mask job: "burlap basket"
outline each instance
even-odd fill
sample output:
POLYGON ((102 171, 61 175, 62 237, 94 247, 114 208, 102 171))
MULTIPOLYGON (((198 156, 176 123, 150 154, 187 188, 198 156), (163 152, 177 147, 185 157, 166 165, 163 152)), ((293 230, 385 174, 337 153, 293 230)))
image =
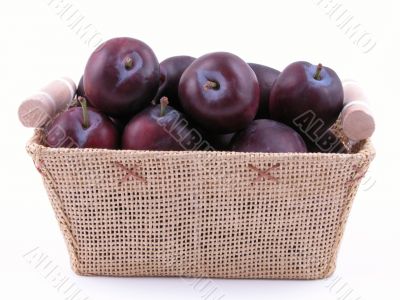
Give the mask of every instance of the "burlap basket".
POLYGON ((369 141, 363 141, 352 154, 330 154, 316 153, 294 154, 245 153, 198 151, 169 152, 54 148, 42 146, 40 131, 28 144, 27 148, 43 178, 44 184, 67 244, 73 270, 80 275, 133 276, 183 276, 237 278, 312 279, 328 277, 334 270, 338 249, 352 202, 360 182, 374 156, 374 149, 369 141))

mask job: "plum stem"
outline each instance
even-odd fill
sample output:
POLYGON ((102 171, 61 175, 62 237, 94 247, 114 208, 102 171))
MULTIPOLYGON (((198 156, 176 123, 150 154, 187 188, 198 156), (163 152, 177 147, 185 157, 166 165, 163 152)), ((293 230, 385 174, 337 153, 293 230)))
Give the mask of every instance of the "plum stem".
POLYGON ((125 69, 129 70, 133 68, 134 62, 132 58, 128 56, 126 58, 125 56, 124 63, 125 69))
POLYGON ((322 68, 323 67, 321 63, 320 62, 317 66, 316 72, 315 72, 314 76, 313 76, 315 80, 319 80, 321 79, 320 75, 322 68))
POLYGON ((89 127, 91 125, 89 124, 88 111, 87 102, 85 98, 80 96, 79 95, 78 100, 82 108, 83 117, 83 121, 82 125, 85 129, 89 127))
POLYGON ((163 117, 165 115, 166 109, 169 103, 168 98, 164 96, 160 100, 160 117, 163 117))
POLYGON ((205 86, 203 86, 205 90, 213 89, 215 90, 219 88, 219 84, 217 82, 209 80, 207 80, 207 82, 203 85, 205 86))

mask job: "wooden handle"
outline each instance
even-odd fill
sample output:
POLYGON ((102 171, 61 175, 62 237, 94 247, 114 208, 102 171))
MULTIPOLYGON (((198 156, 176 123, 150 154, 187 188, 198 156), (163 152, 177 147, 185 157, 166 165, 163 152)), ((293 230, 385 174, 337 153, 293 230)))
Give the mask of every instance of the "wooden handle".
POLYGON ((21 123, 27 127, 38 128, 44 125, 58 113, 63 110, 69 105, 73 98, 76 90, 76 85, 72 79, 66 77, 62 77, 51 82, 44 87, 42 89, 23 101, 19 107, 18 114, 21 123))
POLYGON ((344 106, 341 114, 342 126, 344 134, 350 139, 354 141, 358 141, 371 137, 375 129, 375 121, 370 108, 367 96, 363 90, 357 82, 348 80, 349 81, 343 81, 344 99, 344 106))

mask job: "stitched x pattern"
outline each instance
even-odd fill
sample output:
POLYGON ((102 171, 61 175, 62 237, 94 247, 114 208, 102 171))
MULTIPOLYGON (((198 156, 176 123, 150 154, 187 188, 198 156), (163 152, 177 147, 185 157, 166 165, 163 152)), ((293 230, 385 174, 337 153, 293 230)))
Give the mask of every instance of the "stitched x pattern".
POLYGON ((258 175, 254 181, 253 182, 253 183, 259 181, 264 178, 265 178, 268 180, 274 181, 277 182, 278 180, 279 179, 275 177, 270 174, 270 172, 280 166, 280 164, 278 163, 274 165, 265 170, 262 170, 258 168, 251 164, 249 164, 249 168, 257 172, 258 174, 258 175))
POLYGON ((140 168, 140 166, 135 164, 133 168, 131 169, 130 169, 119 162, 115 162, 115 165, 126 171, 127 174, 119 181, 118 185, 120 185, 124 182, 127 182, 130 178, 134 178, 142 182, 146 183, 146 179, 142 176, 139 174, 140 168))

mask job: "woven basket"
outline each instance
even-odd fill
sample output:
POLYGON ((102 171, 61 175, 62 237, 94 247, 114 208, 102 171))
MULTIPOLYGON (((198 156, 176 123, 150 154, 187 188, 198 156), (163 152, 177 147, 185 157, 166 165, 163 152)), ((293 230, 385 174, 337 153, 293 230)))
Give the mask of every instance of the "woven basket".
POLYGON ((362 177, 374 156, 374 149, 369 141, 362 142, 354 154, 305 153, 301 154, 276 153, 247 153, 196 151, 171 152, 52 148, 42 146, 40 131, 26 146, 43 178, 45 186, 67 244, 73 270, 80 275, 133 276, 183 276, 237 278, 312 279, 328 277, 334 270, 337 252, 351 205, 362 177))

